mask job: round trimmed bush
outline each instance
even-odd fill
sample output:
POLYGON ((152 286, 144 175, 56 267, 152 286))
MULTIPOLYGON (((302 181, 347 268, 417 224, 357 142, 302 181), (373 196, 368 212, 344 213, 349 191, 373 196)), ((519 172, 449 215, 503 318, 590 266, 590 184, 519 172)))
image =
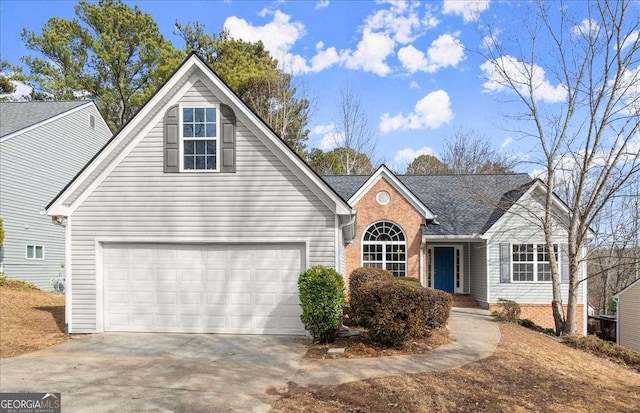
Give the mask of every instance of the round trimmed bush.
POLYGON ((332 341, 336 330, 341 324, 344 306, 346 302, 345 286, 343 277, 333 269, 321 266, 315 266, 300 274, 298 282, 300 300, 303 312, 301 318, 306 330, 310 333, 315 341, 332 341))

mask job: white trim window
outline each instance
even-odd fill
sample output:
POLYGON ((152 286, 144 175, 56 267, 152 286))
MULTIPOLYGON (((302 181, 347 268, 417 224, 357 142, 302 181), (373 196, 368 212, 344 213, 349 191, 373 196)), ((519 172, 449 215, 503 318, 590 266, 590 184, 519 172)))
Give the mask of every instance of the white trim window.
POLYGON ((219 138, 219 110, 217 106, 211 105, 209 106, 184 106, 180 108, 181 167, 183 171, 218 171, 219 138))
MULTIPOLYGON (((551 269, 548 250, 545 244, 512 244, 512 282, 551 282, 551 269)), ((558 249, 558 245, 554 243, 554 253, 559 269, 560 267, 558 249)))
POLYGON ((44 246, 40 245, 36 245, 30 244, 26 246, 26 259, 31 260, 44 260, 44 246))
POLYGON ((404 233, 400 227, 390 222, 380 221, 368 227, 363 236, 362 247, 362 266, 367 267, 375 267, 385 269, 397 276, 406 277, 406 262, 407 258, 406 249, 406 239, 404 233))

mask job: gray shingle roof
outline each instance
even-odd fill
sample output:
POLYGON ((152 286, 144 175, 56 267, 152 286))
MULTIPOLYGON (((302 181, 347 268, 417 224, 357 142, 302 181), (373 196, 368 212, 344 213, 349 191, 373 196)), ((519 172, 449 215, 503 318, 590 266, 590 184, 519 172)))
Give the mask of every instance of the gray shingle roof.
POLYGON ((90 101, 37 101, 33 102, 0 102, 0 137, 8 135, 53 117, 80 106, 87 104, 90 101))
MULTIPOLYGON (((440 225, 429 225, 423 228, 424 235, 462 235, 481 234, 491 227, 503 214, 528 188, 534 182, 528 174, 491 174, 486 175, 398 175, 399 180, 425 205, 435 214, 440 225)), ((370 176, 323 176, 326 182, 347 201, 365 182, 370 176)))

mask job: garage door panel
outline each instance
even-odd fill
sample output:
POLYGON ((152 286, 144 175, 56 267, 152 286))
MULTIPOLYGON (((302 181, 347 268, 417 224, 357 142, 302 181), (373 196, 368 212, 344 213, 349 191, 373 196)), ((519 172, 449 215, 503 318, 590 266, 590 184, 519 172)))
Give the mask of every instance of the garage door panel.
POLYGON ((301 310, 298 297, 297 278, 303 267, 305 249, 303 245, 239 245, 104 244, 103 248, 104 276, 104 320, 105 330, 125 331, 272 334, 305 334, 300 319, 301 310))

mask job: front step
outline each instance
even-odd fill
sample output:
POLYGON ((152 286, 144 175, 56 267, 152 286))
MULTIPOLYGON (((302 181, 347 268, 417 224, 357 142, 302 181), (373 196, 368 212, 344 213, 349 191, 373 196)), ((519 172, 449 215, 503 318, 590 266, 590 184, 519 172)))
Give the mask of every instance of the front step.
POLYGON ((469 294, 452 294, 452 307, 469 308, 478 308, 477 301, 469 294))

